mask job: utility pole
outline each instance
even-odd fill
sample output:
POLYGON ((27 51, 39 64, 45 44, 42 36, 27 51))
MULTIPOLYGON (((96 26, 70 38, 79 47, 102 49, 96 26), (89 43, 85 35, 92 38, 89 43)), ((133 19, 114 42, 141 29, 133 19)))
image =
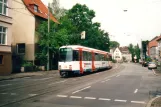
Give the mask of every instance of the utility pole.
POLYGON ((48 1, 48 40, 47 44, 48 42, 47 55, 47 71, 48 71, 50 66, 49 65, 49 61, 50 63, 49 58, 49 39, 50 27, 50 3, 48 1))

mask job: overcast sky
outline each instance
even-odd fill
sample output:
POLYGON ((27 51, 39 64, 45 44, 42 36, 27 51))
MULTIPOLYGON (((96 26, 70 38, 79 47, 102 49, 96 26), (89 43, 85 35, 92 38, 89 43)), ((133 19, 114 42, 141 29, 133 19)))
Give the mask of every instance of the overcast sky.
MULTIPOLYGON (((85 4, 91 9, 95 11, 96 12, 96 16, 93 21, 96 22, 100 22, 101 24, 101 28, 106 31, 111 35, 110 38, 111 40, 115 40, 119 42, 122 46, 126 46, 132 43, 134 44, 141 43, 141 39, 144 40, 150 40, 156 36, 159 36, 161 33, 161 0, 60 0, 60 6, 65 8, 68 9, 73 8, 71 7, 77 3, 84 4, 85 4), (122 11, 127 9, 127 12, 122 11)), ((47 0, 41 0, 46 4, 47 4, 47 0)))

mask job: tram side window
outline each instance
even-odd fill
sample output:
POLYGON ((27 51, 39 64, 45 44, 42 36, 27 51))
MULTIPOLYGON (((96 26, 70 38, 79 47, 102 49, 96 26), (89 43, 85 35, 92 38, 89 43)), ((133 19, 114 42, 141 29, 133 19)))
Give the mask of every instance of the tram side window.
POLYGON ((106 53, 105 57, 105 61, 108 61, 108 55, 106 53))
POLYGON ((112 56, 109 56, 109 61, 112 61, 112 56))
POLYGON ((107 61, 111 60, 110 59, 109 55, 107 55, 107 61))
POLYGON ((98 55, 99 54, 95 53, 95 61, 98 61, 99 57, 98 59, 98 55))
POLYGON ((79 51, 78 50, 74 50, 73 53, 73 61, 79 61, 79 51))
POLYGON ((104 55, 101 55, 101 61, 104 61, 104 55))
POLYGON ((91 61, 92 60, 92 56, 91 52, 87 52, 88 60, 91 61))

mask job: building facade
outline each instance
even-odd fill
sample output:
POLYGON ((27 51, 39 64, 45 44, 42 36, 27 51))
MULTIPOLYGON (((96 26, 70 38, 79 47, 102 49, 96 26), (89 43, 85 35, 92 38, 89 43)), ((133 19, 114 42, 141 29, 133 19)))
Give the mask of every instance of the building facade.
POLYGON ((158 61, 161 61, 161 36, 159 36, 157 40, 158 45, 157 49, 158 47, 158 61))
POLYGON ((154 60, 158 59, 158 55, 159 53, 158 48, 158 44, 157 39, 158 41, 158 36, 154 37, 148 44, 148 53, 151 59, 154 60))
POLYGON ((132 61, 132 54, 129 52, 128 47, 124 46, 126 47, 120 47, 119 50, 121 51, 122 55, 122 60, 126 62, 128 62, 132 61))
POLYGON ((11 57, 12 55, 11 50, 12 34, 12 10, 10 8, 12 5, 12 0, 0 0, 0 75, 7 75, 11 73, 12 71, 12 57, 11 57))
POLYGON ((118 49, 120 48, 116 48, 113 54, 114 61, 115 60, 118 62, 122 62, 122 54, 120 50, 118 49))
MULTIPOLYGON (((36 30, 37 27, 41 21, 47 21, 48 17, 48 8, 40 1, 42 0, 13 0, 12 5, 13 3, 13 8, 15 8, 15 11, 13 11, 13 36, 12 49, 14 60, 14 64, 18 65, 19 62, 17 62, 17 56, 23 56, 24 59, 33 63, 34 65, 35 56, 36 44, 38 40, 36 30), (22 9, 17 9, 16 11, 16 8, 20 8, 22 9)), ((56 23, 59 23, 51 13, 50 14, 50 19, 56 23)))

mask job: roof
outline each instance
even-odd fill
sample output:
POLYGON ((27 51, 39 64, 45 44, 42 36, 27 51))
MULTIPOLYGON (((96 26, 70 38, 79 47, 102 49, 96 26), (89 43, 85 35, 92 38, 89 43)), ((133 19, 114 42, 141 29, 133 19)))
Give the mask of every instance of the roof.
POLYGON ((128 47, 126 46, 122 47, 119 47, 119 49, 121 52, 122 53, 130 53, 128 47))
MULTIPOLYGON (((22 0, 27 8, 33 15, 38 16, 45 19, 48 19, 48 8, 43 4, 41 0, 22 0), (39 6, 38 7, 38 12, 35 12, 34 9, 33 5, 39 6)), ((50 19, 56 23, 59 23, 55 17, 50 13, 50 19)))
POLYGON ((157 35, 156 37, 151 40, 148 44, 149 49, 150 48, 153 47, 157 47, 158 45, 157 41, 158 37, 157 35))
POLYGON ((75 50, 82 49, 82 50, 91 52, 94 51, 95 53, 108 54, 106 53, 111 54, 108 52, 96 49, 83 46, 77 45, 68 45, 66 46, 62 46, 59 48, 71 48, 75 50))
POLYGON ((157 41, 161 40, 161 35, 157 38, 156 42, 157 41))

